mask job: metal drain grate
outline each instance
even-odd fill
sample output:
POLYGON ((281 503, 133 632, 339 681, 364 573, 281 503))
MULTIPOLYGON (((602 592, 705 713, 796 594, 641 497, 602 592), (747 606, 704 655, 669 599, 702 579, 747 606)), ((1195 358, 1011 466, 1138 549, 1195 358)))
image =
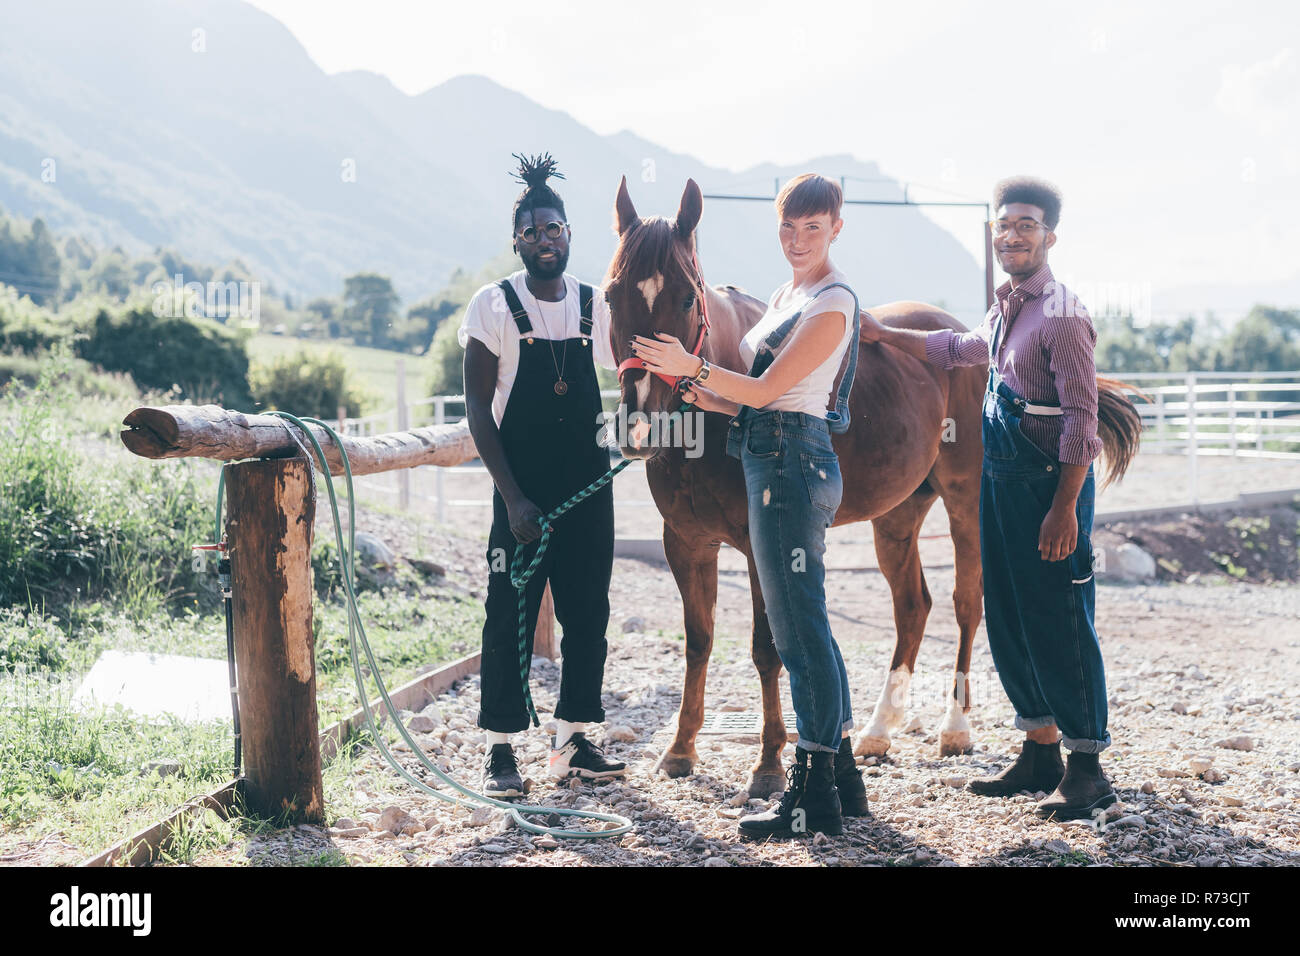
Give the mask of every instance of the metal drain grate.
MULTIPOLYGON (((763 715, 759 712, 736 711, 732 712, 706 712, 703 716, 703 722, 698 734, 741 734, 760 735, 763 723, 763 715)), ((793 712, 783 713, 783 720, 789 732, 795 727, 795 716, 793 712)))

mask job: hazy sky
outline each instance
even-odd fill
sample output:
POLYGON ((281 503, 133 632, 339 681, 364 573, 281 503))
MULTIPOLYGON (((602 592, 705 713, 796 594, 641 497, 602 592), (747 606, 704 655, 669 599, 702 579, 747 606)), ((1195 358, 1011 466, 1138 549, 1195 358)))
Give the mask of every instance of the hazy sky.
MULTIPOLYGON (((1129 3, 783 2, 595 2, 559 0, 543 3, 368 0, 251 0, 287 25, 326 73, 365 68, 383 74, 412 95, 461 73, 484 74, 605 134, 627 128, 660 145, 730 169, 848 152, 901 179, 984 199, 996 178, 1027 171, 1056 180, 1067 198, 1053 261, 1068 282, 1113 286, 1149 282, 1158 310, 1161 290, 1201 282, 1258 282, 1295 277, 1300 262, 1300 5, 1292 3, 1129 3)), ((951 222, 959 238, 973 244, 967 215, 951 222)))

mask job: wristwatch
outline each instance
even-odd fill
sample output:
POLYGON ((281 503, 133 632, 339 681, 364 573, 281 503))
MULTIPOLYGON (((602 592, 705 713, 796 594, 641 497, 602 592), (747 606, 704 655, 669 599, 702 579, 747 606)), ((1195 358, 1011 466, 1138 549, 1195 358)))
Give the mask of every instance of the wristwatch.
POLYGON ((699 372, 693 377, 693 381, 702 384, 706 382, 711 372, 711 367, 707 360, 701 357, 702 366, 699 372))

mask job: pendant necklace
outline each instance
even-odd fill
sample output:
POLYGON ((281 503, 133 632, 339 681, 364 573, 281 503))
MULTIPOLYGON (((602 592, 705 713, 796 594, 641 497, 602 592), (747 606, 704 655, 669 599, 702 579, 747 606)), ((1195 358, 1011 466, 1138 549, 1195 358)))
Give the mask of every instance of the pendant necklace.
POLYGON ((564 379, 564 369, 567 364, 567 338, 564 342, 561 359, 557 364, 554 352, 554 341, 550 336, 550 330, 543 310, 541 306, 541 300, 538 300, 539 306, 539 313, 544 329, 548 335, 548 344, 557 376, 553 389, 556 395, 563 396, 568 392, 568 386, 564 379))

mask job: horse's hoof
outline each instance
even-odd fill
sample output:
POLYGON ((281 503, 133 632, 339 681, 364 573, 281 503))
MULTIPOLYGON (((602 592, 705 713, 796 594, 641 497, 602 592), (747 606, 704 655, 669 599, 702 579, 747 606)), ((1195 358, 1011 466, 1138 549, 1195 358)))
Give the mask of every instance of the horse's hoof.
POLYGON ((678 755, 664 752, 656 765, 656 771, 660 772, 671 778, 680 778, 692 775, 696 757, 678 755))
POLYGON ((774 793, 785 791, 787 781, 784 773, 774 770, 772 771, 752 772, 746 788, 750 798, 767 799, 774 793))
POLYGON ((890 748, 891 742, 890 737, 863 733, 858 738, 853 750, 856 756, 871 756, 882 757, 886 755, 890 748))
POLYGON ((973 750, 969 731, 944 731, 940 733, 940 756, 950 756, 970 754, 973 750))

